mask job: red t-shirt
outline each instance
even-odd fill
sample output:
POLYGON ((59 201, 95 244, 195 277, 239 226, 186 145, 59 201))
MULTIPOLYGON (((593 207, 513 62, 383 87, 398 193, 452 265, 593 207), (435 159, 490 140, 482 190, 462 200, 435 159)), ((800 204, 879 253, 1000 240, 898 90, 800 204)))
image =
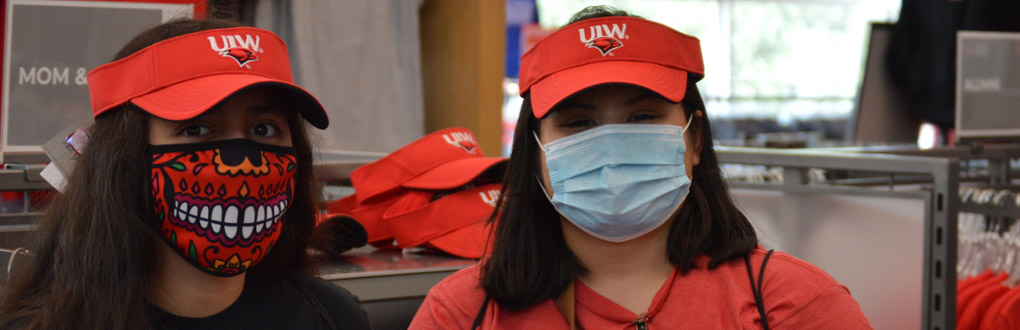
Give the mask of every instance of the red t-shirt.
POLYGON ((1020 329, 1020 286, 1012 289, 993 303, 986 312, 980 321, 979 329, 988 330, 1011 330, 1020 329))
POLYGON ((982 319, 996 300, 1009 292, 1009 288, 997 283, 990 283, 978 292, 964 308, 963 313, 957 313, 961 315, 957 322, 957 330, 974 330, 979 329, 982 319))
POLYGON ((990 277, 978 278, 975 282, 960 290, 958 290, 957 299, 957 307, 956 312, 958 323, 963 317, 963 313, 968 307, 979 293, 990 286, 994 286, 998 285, 1007 279, 1009 275, 1005 273, 1000 273, 990 277))
MULTIPOLYGON (((695 260, 695 268, 685 275, 681 275, 675 270, 655 296, 648 311, 648 329, 759 329, 761 324, 743 258, 735 258, 711 270, 707 269, 709 257, 703 256, 695 260)), ((867 320, 847 289, 819 268, 782 252, 775 252, 769 259, 764 277, 763 300, 770 327, 774 329, 872 329, 867 320)), ((485 293, 479 286, 480 267, 476 265, 453 274, 432 288, 411 324, 410 329, 470 329, 485 298, 485 293)), ((635 329, 632 323, 637 315, 593 291, 580 281, 575 282, 575 318, 580 328, 593 329, 635 329)), ((519 311, 504 310, 493 299, 487 307, 481 329, 569 329, 567 322, 551 299, 519 311)), ((759 247, 749 254, 756 279, 765 251, 759 247)))
POLYGON ((995 273, 991 270, 987 270, 978 275, 969 277, 958 281, 957 288, 957 292, 961 292, 970 286, 978 282, 983 281, 995 275, 995 273))

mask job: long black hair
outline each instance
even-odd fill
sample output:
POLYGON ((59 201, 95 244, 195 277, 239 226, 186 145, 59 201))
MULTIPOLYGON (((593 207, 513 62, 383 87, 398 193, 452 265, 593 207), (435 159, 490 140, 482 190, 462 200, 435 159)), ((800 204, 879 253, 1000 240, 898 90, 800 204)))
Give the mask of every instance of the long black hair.
MULTIPOLYGON (((39 223, 35 241, 30 249, 34 256, 28 265, 15 271, 0 303, 0 328, 31 329, 143 329, 152 327, 146 295, 152 285, 151 280, 159 271, 161 242, 149 218, 151 208, 146 189, 149 158, 146 150, 150 115, 134 105, 128 104, 98 117, 90 130, 90 139, 68 180, 66 190, 52 201, 39 223)), ((310 273, 312 264, 305 249, 314 224, 316 187, 312 175, 312 152, 303 121, 295 112, 288 115, 293 146, 297 152, 298 162, 293 203, 282 219, 282 233, 272 252, 249 270, 248 281, 254 276, 297 276, 310 273)), ((179 20, 160 25, 141 33, 121 49, 113 59, 123 58, 161 40, 204 30, 240 26, 236 22, 221 20, 179 20)))
MULTIPOLYGON (((529 307, 558 296, 573 280, 587 271, 565 244, 559 215, 544 194, 535 178, 536 173, 541 173, 538 155, 540 148, 530 134, 539 130, 540 119, 533 116, 530 95, 525 93, 513 141, 513 147, 504 180, 502 193, 497 208, 490 221, 495 223, 491 256, 482 265, 482 288, 503 307, 513 310, 529 307)), ((695 258, 702 254, 710 257, 709 268, 714 268, 733 258, 745 255, 757 245, 757 236, 746 216, 735 206, 723 179, 713 147, 711 128, 707 115, 695 118, 688 131, 701 143, 700 163, 693 168, 690 193, 669 229, 666 251, 669 260, 684 274, 693 269, 695 258)), ((689 79, 684 99, 680 103, 686 117, 698 110, 704 111, 704 103, 694 79, 689 79)), ((586 8, 574 16, 570 23, 598 17, 630 15, 624 11, 604 6, 586 8)))

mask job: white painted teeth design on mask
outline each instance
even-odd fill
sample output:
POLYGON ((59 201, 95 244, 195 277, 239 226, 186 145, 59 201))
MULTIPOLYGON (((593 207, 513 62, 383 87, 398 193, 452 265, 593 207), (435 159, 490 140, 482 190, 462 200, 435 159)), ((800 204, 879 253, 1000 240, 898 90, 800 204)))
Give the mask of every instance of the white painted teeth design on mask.
MULTIPOLYGON (((200 211, 199 216, 202 222, 210 219, 209 214, 209 206, 203 206, 200 211)), ((214 234, 219 234, 222 225, 218 222, 209 220, 211 227, 214 234)))
POLYGON ((244 225, 246 226, 242 226, 242 236, 245 240, 246 239, 250 238, 253 230, 253 226, 249 225, 244 225))
POLYGON ((175 201, 172 215, 179 220, 199 225, 203 229, 209 229, 215 234, 222 232, 226 239, 248 239, 255 235, 272 228, 279 223, 287 205, 287 201, 283 200, 274 205, 257 205, 241 206, 221 204, 213 204, 202 206, 183 201, 175 201))
POLYGON ((242 227, 242 238, 246 239, 250 238, 253 230, 255 217, 256 216, 255 212, 255 208, 253 206, 249 206, 244 209, 244 224, 242 227))
MULTIPOLYGON (((188 213, 189 215, 189 221, 193 223, 194 223, 197 218, 198 220, 198 206, 196 205, 192 205, 188 213)), ((205 224, 201 227, 206 228, 205 224)))
POLYGON ((253 224, 255 221, 255 208, 252 206, 247 206, 244 210, 243 219, 244 219, 243 223, 246 224, 253 224))
POLYGON ((234 224, 238 223, 239 213, 239 207, 231 205, 227 207, 226 213, 224 215, 224 224, 234 224))
POLYGON ((223 212, 223 206, 221 205, 214 205, 211 211, 211 220, 217 222, 222 222, 223 212))
POLYGON ((238 229, 236 225, 238 221, 238 206, 228 206, 225 214, 224 215, 224 221, 225 225, 224 232, 228 239, 234 239, 236 235, 238 229))
POLYGON ((179 213, 178 219, 183 221, 187 221, 189 220, 187 214, 188 207, 188 203, 186 202, 182 202, 179 209, 177 210, 181 211, 179 213))
POLYGON ((260 205, 258 207, 256 220, 255 233, 260 233, 266 224, 265 223, 266 217, 265 210, 265 206, 260 205))

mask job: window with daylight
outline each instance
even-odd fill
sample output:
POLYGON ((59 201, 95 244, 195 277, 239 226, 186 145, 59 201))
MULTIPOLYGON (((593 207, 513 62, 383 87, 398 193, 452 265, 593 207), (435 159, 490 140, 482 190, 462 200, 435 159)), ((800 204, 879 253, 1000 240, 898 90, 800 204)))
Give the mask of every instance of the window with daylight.
MULTIPOLYGON (((853 113, 854 101, 862 74, 871 22, 892 22, 898 18, 900 1, 889 0, 563 0, 536 0, 539 24, 544 27, 554 29, 566 24, 572 14, 587 6, 608 5, 669 26, 682 32, 696 36, 701 40, 707 75, 699 84, 709 113, 714 122, 716 136, 724 144, 745 145, 753 133, 785 131, 805 131, 803 122, 822 122, 826 128, 825 139, 842 141, 848 119, 853 113), (759 127, 749 128, 747 123, 753 123, 759 127)), ((513 116, 517 116, 517 109, 507 109, 513 116)))

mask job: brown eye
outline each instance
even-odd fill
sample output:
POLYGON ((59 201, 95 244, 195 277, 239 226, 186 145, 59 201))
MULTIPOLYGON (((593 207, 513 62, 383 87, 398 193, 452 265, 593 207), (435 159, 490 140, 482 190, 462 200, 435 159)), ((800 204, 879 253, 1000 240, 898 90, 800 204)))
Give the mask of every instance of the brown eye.
POLYGON ((279 132, 278 128, 275 125, 267 123, 261 123, 254 126, 251 130, 251 134, 256 136, 267 137, 271 137, 276 136, 279 132))
POLYGON ((207 127, 199 125, 192 125, 184 128, 179 134, 190 137, 195 137, 204 135, 209 133, 211 131, 207 127))

